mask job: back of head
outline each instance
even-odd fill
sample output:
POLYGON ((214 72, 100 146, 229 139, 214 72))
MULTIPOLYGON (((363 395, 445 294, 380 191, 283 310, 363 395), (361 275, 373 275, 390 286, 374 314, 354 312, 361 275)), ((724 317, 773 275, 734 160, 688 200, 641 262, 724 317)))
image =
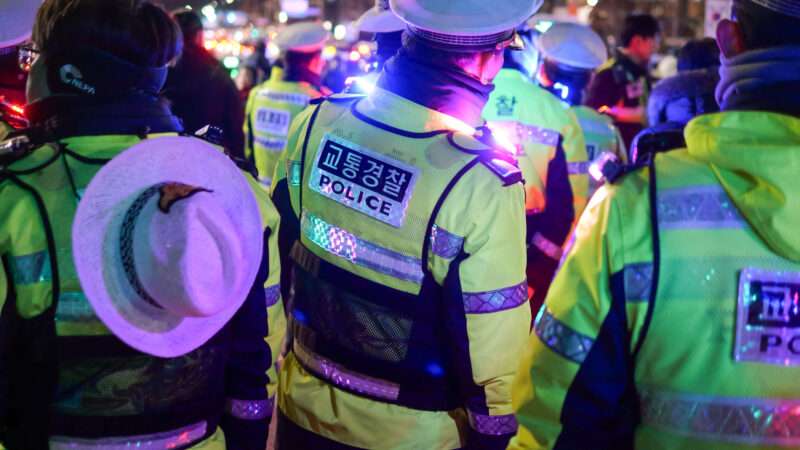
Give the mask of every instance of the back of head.
POLYGON ((173 13, 172 17, 179 26, 183 35, 183 39, 187 45, 196 42, 198 35, 203 32, 203 25, 201 17, 194 11, 184 9, 173 13))
POLYGON ((40 8, 33 31, 33 40, 44 55, 63 54, 86 48, 103 51, 137 66, 150 67, 162 67, 179 55, 182 48, 182 40, 180 31, 176 24, 162 8, 146 0, 46 0, 40 8))
POLYGON ((623 29, 620 38, 621 43, 623 47, 628 47, 635 36, 639 36, 645 38, 650 38, 659 35, 661 31, 659 23, 652 15, 639 13, 628 15, 625 19, 623 29))
POLYGON ((678 70, 681 72, 695 70, 711 69, 720 66, 720 52, 715 39, 709 38, 695 40, 691 40, 684 45, 681 49, 678 56, 678 70))
POLYGON ((734 0, 733 16, 740 27, 745 45, 748 50, 753 50, 786 46, 795 46, 800 45, 800 4, 795 0, 768 1, 764 0, 734 0), (761 5, 768 4, 787 12, 783 14, 761 5))

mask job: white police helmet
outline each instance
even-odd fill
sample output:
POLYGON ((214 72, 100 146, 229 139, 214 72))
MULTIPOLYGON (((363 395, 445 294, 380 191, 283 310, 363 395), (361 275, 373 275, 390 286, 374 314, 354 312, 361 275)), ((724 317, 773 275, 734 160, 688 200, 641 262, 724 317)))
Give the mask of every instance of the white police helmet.
POLYGON ((0 47, 9 47, 20 44, 30 38, 32 29, 41 0, 0 0, 0 47))
POLYGON ((313 22, 300 22, 289 26, 279 33, 275 40, 275 44, 279 47, 282 52, 290 51, 294 52, 307 53, 315 52, 321 50, 324 46, 329 37, 328 31, 320 24, 313 22))
POLYGON ((513 37, 515 28, 523 23, 541 7, 543 0, 505 0, 501 3, 490 0, 390 0, 391 9, 408 25, 408 29, 415 36, 440 47, 455 50, 488 50, 513 37))
POLYGON ((581 24, 563 23, 556 23, 536 40, 536 44, 539 50, 545 58, 559 64, 579 69, 594 70, 605 62, 608 57, 607 49, 601 37, 589 27, 581 24))
POLYGON ((358 20, 354 26, 361 32, 370 33, 390 33, 403 31, 406 26, 404 22, 392 12, 389 6, 389 0, 376 0, 376 5, 372 8, 366 11, 358 20))

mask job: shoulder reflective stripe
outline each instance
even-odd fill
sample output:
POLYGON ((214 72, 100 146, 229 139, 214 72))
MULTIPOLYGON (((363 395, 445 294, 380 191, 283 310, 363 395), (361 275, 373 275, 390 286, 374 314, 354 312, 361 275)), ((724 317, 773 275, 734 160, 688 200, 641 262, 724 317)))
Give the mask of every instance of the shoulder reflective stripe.
POLYGON ((264 289, 266 301, 266 306, 269 307, 273 306, 278 303, 281 297, 280 284, 275 284, 264 289))
POLYGON ((724 190, 719 186, 694 186, 689 188, 669 189, 658 192, 658 214, 660 226, 664 229, 721 228, 741 228, 747 225, 724 190))
POLYGON ((472 429, 482 434, 493 435, 497 436, 502 435, 512 434, 517 431, 518 425, 514 415, 513 414, 496 416, 484 415, 468 411, 469 423, 472 429))
POLYGON ((492 313, 515 308, 527 301, 527 283, 524 282, 517 285, 497 290, 477 293, 463 293, 463 297, 465 313, 470 314, 492 313))
POLYGON ((464 238, 451 233, 437 225, 433 225, 431 233, 431 251, 438 256, 447 259, 455 258, 461 251, 464 243, 464 238))
POLYGON ((521 135, 523 142, 531 141, 536 143, 554 147, 558 145, 560 135, 557 131, 532 125, 520 124, 518 129, 521 135))
POLYGON ((589 168, 592 162, 585 161, 583 162, 568 162, 567 165, 568 175, 580 175, 589 173, 589 168))
POLYGON ((545 306, 541 309, 534 326, 535 333, 544 344, 553 351, 573 362, 580 364, 584 361, 591 349, 594 343, 593 339, 574 330, 556 319, 545 306))
POLYGON ((297 161, 288 161, 288 184, 295 186, 299 186, 301 181, 301 174, 302 166, 301 162, 297 161))
POLYGON ((532 240, 532 244, 544 254, 553 260, 560 261, 562 254, 562 248, 548 239, 540 233, 536 232, 532 240))
POLYGON ((649 301, 652 287, 653 267, 652 263, 637 263, 626 265, 623 269, 623 275, 625 294, 625 300, 629 302, 645 302, 649 301))
POLYGON ((302 215, 301 224, 302 233, 312 242, 329 253, 366 268, 407 281, 421 284, 424 276, 420 259, 401 254, 360 238, 345 230, 328 223, 304 210, 302 215))
POLYGON ((49 444, 50 450, 127 450, 133 448, 162 449, 179 448, 193 443, 201 439, 207 433, 207 423, 203 421, 192 425, 178 429, 154 434, 93 439, 87 439, 64 436, 51 436, 49 444))
POLYGON ((61 322, 82 323, 96 323, 101 321, 95 314, 94 310, 83 293, 79 292, 62 292, 59 297, 56 314, 56 320, 61 322))
POLYGON ((274 399, 254 400, 244 400, 228 398, 225 405, 225 412, 232 417, 244 420, 257 420, 264 419, 271 416, 273 411, 274 399))
POLYGON ((775 399, 718 397, 662 392, 644 389, 640 393, 643 424, 697 438, 747 444, 755 446, 776 446, 794 448, 800 447, 800 399, 775 399))
POLYGON ((52 272, 49 254, 46 250, 39 252, 22 256, 10 257, 10 269, 14 283, 18 285, 25 285, 52 281, 52 272))
POLYGON ((342 389, 364 395, 387 400, 398 400, 400 391, 400 385, 354 372, 338 364, 312 352, 304 347, 296 340, 293 347, 294 353, 300 363, 320 378, 342 389))

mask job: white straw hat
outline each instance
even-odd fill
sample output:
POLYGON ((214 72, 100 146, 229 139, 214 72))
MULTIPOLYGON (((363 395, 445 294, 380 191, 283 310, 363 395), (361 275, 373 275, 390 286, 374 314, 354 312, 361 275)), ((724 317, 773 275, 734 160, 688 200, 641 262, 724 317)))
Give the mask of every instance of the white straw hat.
POLYGON ((0 0, 0 47, 8 47, 20 44, 30 38, 38 9, 42 0, 0 0))
POLYGON ((406 24, 392 12, 389 6, 389 0, 376 0, 376 5, 367 11, 356 21, 355 28, 364 33, 391 33, 405 30, 406 24))
POLYGON ((145 140, 120 154, 100 169, 87 188, 79 204, 72 229, 72 241, 75 266, 84 292, 95 313, 112 332, 124 342, 137 350, 160 357, 176 357, 200 347, 224 326, 244 302, 255 280, 262 256, 263 231, 257 202, 244 176, 229 158, 204 141, 185 137, 163 137, 145 140))

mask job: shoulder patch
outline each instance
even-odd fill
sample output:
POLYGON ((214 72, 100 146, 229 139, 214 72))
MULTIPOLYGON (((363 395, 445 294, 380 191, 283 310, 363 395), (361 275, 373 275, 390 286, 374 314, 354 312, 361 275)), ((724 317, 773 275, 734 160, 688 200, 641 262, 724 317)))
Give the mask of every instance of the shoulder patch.
POLYGON ((504 186, 508 186, 519 183, 523 180, 521 171, 516 163, 509 160, 502 155, 493 152, 491 154, 481 158, 480 162, 486 167, 502 181, 504 186))

